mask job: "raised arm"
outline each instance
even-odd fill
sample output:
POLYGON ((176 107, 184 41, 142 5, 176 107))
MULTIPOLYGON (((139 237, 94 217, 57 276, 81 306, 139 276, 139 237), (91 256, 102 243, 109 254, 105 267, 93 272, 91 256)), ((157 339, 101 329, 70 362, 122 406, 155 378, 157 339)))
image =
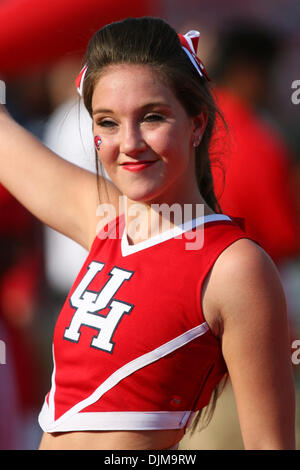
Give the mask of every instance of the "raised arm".
MULTIPOLYGON (((96 178, 94 174, 68 162, 51 151, 36 138, 24 129, 10 117, 3 105, 0 104, 0 183, 7 188, 9 192, 35 216, 45 224, 62 233, 77 242, 88 250, 96 234, 97 221, 96 216, 97 207, 99 203, 96 178)), ((110 182, 105 182, 107 186, 101 185, 102 189, 100 194, 102 202, 116 203, 118 192, 110 182)))
POLYGON ((218 303, 223 332, 221 337, 223 353, 227 365, 235 396, 244 445, 246 449, 295 449, 295 402, 288 323, 285 298, 277 271, 269 257, 251 241, 244 239, 233 244, 220 257, 213 277, 214 287, 217 293, 216 302, 218 303))

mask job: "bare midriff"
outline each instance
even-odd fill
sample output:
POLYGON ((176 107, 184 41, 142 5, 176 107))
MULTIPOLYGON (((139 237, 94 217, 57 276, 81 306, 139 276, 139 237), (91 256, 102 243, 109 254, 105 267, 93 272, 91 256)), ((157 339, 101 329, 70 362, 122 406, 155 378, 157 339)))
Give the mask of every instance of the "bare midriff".
POLYGON ((178 429, 174 430, 162 430, 140 431, 81 431, 58 433, 44 433, 40 446, 40 450, 154 450, 167 449, 173 446, 180 441, 184 434, 184 429, 178 429))

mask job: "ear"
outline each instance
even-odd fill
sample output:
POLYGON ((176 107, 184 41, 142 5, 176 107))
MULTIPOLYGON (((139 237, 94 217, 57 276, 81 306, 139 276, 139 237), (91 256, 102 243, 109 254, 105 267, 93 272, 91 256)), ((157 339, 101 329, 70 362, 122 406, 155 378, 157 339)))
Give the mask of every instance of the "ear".
POLYGON ((206 109, 204 108, 198 115, 193 117, 192 120, 192 144, 195 148, 196 147, 200 144, 201 140, 206 128, 208 120, 208 114, 206 109))

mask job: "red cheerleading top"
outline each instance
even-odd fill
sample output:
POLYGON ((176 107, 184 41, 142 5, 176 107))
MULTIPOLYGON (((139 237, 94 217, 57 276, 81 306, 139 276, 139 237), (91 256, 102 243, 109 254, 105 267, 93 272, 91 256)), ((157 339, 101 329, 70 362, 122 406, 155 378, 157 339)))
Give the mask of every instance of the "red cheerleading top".
POLYGON ((53 356, 54 365, 51 390, 47 395, 39 417, 40 425, 45 432, 60 432, 80 430, 141 430, 185 428, 190 422, 195 412, 208 404, 213 390, 226 372, 226 365, 222 356, 220 342, 212 333, 204 318, 201 305, 201 294, 203 282, 218 257, 230 244, 247 235, 227 215, 213 214, 191 221, 183 227, 173 229, 134 245, 128 245, 124 215, 107 225, 102 233, 95 238, 89 254, 69 294, 58 318, 54 333, 53 356))

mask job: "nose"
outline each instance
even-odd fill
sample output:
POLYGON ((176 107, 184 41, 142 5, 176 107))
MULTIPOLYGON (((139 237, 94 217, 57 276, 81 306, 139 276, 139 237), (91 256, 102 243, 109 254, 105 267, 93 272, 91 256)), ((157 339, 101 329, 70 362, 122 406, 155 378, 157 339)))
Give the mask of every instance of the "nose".
POLYGON ((136 157, 140 153, 144 151, 146 147, 146 144, 139 126, 132 123, 123 126, 120 138, 120 152, 124 154, 132 157, 136 157))

